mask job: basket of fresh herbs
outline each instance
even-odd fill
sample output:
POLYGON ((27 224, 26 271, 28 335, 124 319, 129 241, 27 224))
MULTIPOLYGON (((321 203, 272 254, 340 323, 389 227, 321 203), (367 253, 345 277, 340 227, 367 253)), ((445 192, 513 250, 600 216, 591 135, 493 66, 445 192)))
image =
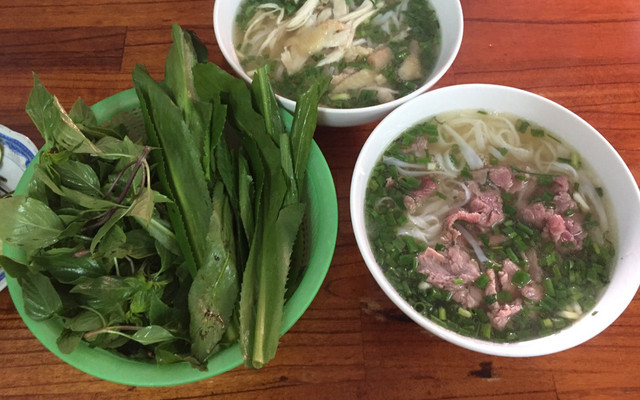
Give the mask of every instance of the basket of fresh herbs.
POLYGON ((43 344, 63 360, 92 375, 124 384, 157 386, 185 383, 215 375, 244 363, 247 368, 260 368, 275 356, 280 336, 291 327, 311 303, 330 265, 337 231, 337 202, 332 178, 322 154, 313 140, 320 86, 315 86, 301 97, 293 117, 280 109, 263 69, 258 71, 250 87, 207 60, 207 51, 195 34, 174 25, 163 81, 154 80, 141 64, 133 70, 134 87, 89 107, 79 99, 67 113, 34 75, 34 87, 25 107, 46 143, 12 195, 0 200, 0 238, 5 246, 0 265, 8 272, 11 296, 26 324, 43 344))

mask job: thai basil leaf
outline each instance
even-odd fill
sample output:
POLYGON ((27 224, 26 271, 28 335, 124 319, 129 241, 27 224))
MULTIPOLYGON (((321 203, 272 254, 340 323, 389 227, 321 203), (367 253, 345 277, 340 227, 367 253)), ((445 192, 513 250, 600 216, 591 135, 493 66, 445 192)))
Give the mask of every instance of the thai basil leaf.
POLYGON ((102 152, 99 158, 111 160, 111 159, 118 160, 125 162, 130 162, 135 160, 140 154, 142 152, 143 146, 133 143, 127 136, 122 140, 111 137, 106 137, 99 140, 96 145, 102 152))
POLYGON ((74 249, 68 249, 67 252, 44 252, 34 256, 31 260, 33 266, 47 272, 57 280, 62 283, 69 284, 75 284, 81 277, 96 278, 106 273, 104 266, 88 254, 80 257, 76 256, 74 249))
POLYGON ((155 325, 161 325, 163 326, 172 323, 173 318, 173 314, 172 309, 161 300, 158 296, 153 293, 150 299, 149 310, 149 320, 150 324, 155 325))
POLYGON ((56 341, 58 348, 61 352, 65 354, 69 354, 73 352, 81 342, 83 336, 83 332, 79 332, 64 328, 56 341))
POLYGON ((122 227, 117 224, 113 224, 106 232, 101 240, 99 245, 96 250, 92 249, 93 257, 100 258, 100 257, 109 258, 122 258, 127 255, 127 251, 122 247, 126 243, 127 237, 122 227))
POLYGON ((158 252, 155 245, 156 241, 150 236, 148 232, 143 229, 133 229, 126 232, 126 242, 125 247, 127 256, 136 259, 142 259, 156 255, 158 252))
POLYGON ((0 240, 11 245, 22 248, 28 251, 34 249, 46 247, 58 241, 58 238, 64 228, 62 221, 47 205, 38 200, 21 196, 15 196, 0 199, 0 240))
POLYGON ((84 208, 95 210, 106 210, 119 205, 110 201, 88 195, 84 193, 59 185, 50 177, 42 166, 36 165, 33 174, 33 179, 36 179, 50 189, 52 192, 65 199, 84 208))
POLYGON ((61 299, 54 287, 49 278, 42 274, 37 272, 29 272, 20 278, 19 282, 22 288, 24 307, 26 314, 31 318, 37 321, 46 320, 56 315, 62 310, 63 306, 61 299))
POLYGON ((138 217, 146 223, 149 224, 153 215, 154 205, 154 192, 149 188, 145 186, 139 194, 134 201, 129 210, 128 215, 134 217, 138 217))
POLYGON ((134 217, 134 220, 144 229, 149 233, 149 235, 174 255, 181 255, 180 245, 173 231, 171 231, 170 226, 166 222, 155 216, 152 216, 151 220, 147 222, 143 219, 139 217, 134 217))
POLYGON ((97 120, 94 113, 91 109, 83 100, 79 98, 73 105, 69 112, 69 116, 75 124, 81 124, 89 126, 93 126, 97 125, 97 120))
POLYGON ((65 323, 65 327, 73 331, 80 332, 91 331, 99 329, 104 327, 105 320, 99 313, 95 311, 86 310, 81 312, 72 318, 68 319, 65 323))
POLYGON ((94 236, 91 242, 89 250, 94 253, 96 248, 101 241, 120 220, 127 214, 128 210, 124 209, 117 209, 111 216, 98 230, 94 236))
POLYGON ((127 335, 125 336, 144 345, 174 340, 177 338, 173 334, 164 328, 160 326, 155 325, 151 325, 143 328, 139 330, 131 336, 127 335))
POLYGON ((0 255, 0 268, 4 269, 7 274, 15 279, 19 279, 25 275, 29 272, 29 266, 3 255, 0 255))
POLYGON ((26 111, 47 142, 54 147, 58 146, 64 149, 77 153, 84 153, 101 154, 100 149, 88 139, 75 124, 60 104, 57 98, 51 95, 34 73, 34 86, 29 96, 26 107, 26 111))
POLYGON ((104 303, 118 304, 130 299, 136 292, 145 288, 146 282, 136 277, 126 277, 124 278, 110 275, 106 275, 96 278, 92 278, 84 277, 80 278, 78 283, 70 290, 70 293, 75 293, 84 295, 93 298, 98 299, 104 303))
POLYGON ((136 314, 140 314, 149 311, 152 297, 154 293, 153 290, 141 290, 136 292, 133 297, 130 306, 130 312, 136 314))
POLYGON ((60 184, 74 190, 79 191, 87 195, 95 197, 101 197, 100 182, 98 177, 94 170, 87 164, 73 160, 68 160, 67 162, 56 164, 53 166, 60 177, 60 184))

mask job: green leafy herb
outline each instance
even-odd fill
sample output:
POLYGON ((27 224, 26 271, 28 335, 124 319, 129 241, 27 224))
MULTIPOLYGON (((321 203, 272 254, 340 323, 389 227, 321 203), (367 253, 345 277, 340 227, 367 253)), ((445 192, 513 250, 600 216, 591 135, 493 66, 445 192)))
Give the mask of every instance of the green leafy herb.
POLYGON ((25 108, 47 142, 34 169, 30 186, 24 195, 0 198, 0 240, 24 251, 25 263, 0 255, 0 265, 21 284, 26 313, 35 320, 60 319, 64 327, 56 343, 62 352, 70 353, 83 341, 95 347, 114 349, 134 359, 153 357, 158 364, 186 362, 205 370, 208 359, 221 349, 239 342, 247 367, 259 368, 274 357, 280 337, 284 304, 305 271, 305 249, 301 229, 306 214, 305 177, 311 143, 316 124, 318 102, 326 87, 326 81, 313 86, 299 98, 291 130, 288 134, 265 69, 258 70, 252 89, 206 60, 207 50, 193 33, 174 25, 171 32, 173 41, 166 59, 164 81, 155 81, 142 64, 135 67, 132 75, 145 129, 141 132, 128 132, 122 127, 104 127, 84 101, 78 99, 68 114, 34 75, 34 87, 25 108))

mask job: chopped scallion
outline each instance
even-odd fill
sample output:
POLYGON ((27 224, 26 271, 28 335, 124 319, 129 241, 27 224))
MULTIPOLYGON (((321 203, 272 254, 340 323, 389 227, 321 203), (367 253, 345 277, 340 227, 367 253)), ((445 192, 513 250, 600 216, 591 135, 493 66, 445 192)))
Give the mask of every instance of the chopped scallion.
POLYGON ((465 309, 466 308, 459 307, 458 310, 458 314, 463 317, 466 318, 471 318, 472 314, 469 310, 465 309))
POLYGON ((511 302, 513 299, 511 293, 508 291, 501 291, 497 293, 496 298, 497 300, 502 302, 507 303, 511 302))
POLYGON ((549 278, 545 278, 543 281, 543 287, 545 291, 546 295, 548 295, 554 297, 555 295, 555 291, 552 280, 549 278))
POLYGON ((544 136, 545 132, 544 129, 540 129, 532 128, 531 131, 531 135, 535 137, 540 137, 544 136))
POLYGON ((486 273, 482 273, 474 282, 477 287, 484 290, 490 282, 490 279, 486 273))
POLYGON ((515 126, 517 130, 521 133, 525 133, 530 125, 528 121, 522 119, 518 119, 515 126))
POLYGON ((511 282, 517 286, 521 288, 523 287, 531 281, 531 277, 530 274, 522 270, 517 270, 513 275, 511 279, 511 282))

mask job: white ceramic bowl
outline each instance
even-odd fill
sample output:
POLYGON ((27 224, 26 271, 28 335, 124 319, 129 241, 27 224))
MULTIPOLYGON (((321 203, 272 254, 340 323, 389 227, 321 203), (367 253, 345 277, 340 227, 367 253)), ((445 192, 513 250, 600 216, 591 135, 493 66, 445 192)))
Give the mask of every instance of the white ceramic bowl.
MULTIPOLYGON (((340 127, 360 125, 381 119, 396 107, 417 96, 431 87, 442 77, 452 64, 457 54, 461 44, 463 35, 463 18, 461 6, 458 0, 429 0, 439 19, 442 37, 441 48, 435 67, 422 86, 413 92, 403 97, 387 103, 369 107, 346 109, 319 107, 318 118, 318 123, 322 125, 340 127)), ((224 0, 215 2, 213 13, 213 22, 215 37, 223 55, 235 72, 247 82, 251 82, 251 78, 243 71, 236 54, 232 36, 235 17, 243 0, 224 0)), ((279 96, 278 97, 284 107, 291 111, 295 110, 295 101, 279 96)))
POLYGON ((640 284, 640 231, 640 194, 635 180, 622 159, 610 144, 589 124, 566 108, 535 94, 517 89, 501 86, 478 84, 470 84, 442 88, 424 94, 394 110, 375 128, 363 147, 356 163, 351 183, 350 204, 352 222, 358 246, 369 269, 384 292, 404 313, 421 326, 445 340, 468 349, 487 354, 516 357, 537 356, 561 351, 583 343, 600 333, 618 318, 632 300, 640 284), (574 147, 602 179, 604 192, 611 194, 613 218, 618 240, 611 280, 593 309, 572 325, 552 335, 533 340, 510 343, 497 343, 463 336, 440 326, 415 311, 396 291, 386 279, 381 268, 375 260, 366 234, 364 212, 365 191, 372 167, 388 146, 401 132, 422 120, 443 112, 465 109, 479 109, 513 114, 540 125, 574 147))

